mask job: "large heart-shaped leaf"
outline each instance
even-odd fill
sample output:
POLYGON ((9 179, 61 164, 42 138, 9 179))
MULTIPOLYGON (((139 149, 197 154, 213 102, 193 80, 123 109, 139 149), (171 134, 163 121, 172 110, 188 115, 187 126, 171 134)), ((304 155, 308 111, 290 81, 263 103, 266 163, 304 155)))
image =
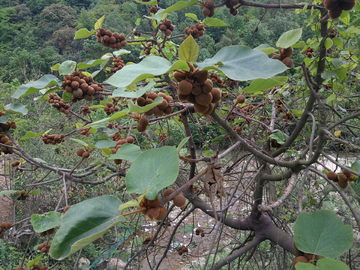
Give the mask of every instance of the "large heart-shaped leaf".
POLYGON ((174 183, 179 173, 179 159, 177 149, 174 147, 165 146, 157 149, 152 149, 142 153, 138 157, 133 163, 126 175, 126 179, 125 180, 128 193, 135 193, 142 194, 148 187, 148 192, 145 197, 150 200, 154 199, 160 190, 174 183))
POLYGON ((61 225, 62 214, 58 212, 49 212, 48 214, 44 215, 33 214, 31 217, 31 223, 35 232, 40 233, 61 225))
POLYGON ((95 143, 95 148, 101 149, 102 148, 107 148, 116 147, 116 142, 111 140, 100 140, 95 143))
POLYGON ((60 65, 59 70, 59 74, 62 75, 71 75, 75 70, 76 66, 76 62, 71 60, 66 60, 60 65))
POLYGON ((11 103, 12 104, 7 104, 5 107, 6 110, 10 113, 20 113, 24 115, 26 115, 28 112, 28 110, 25 105, 21 104, 11 103))
POLYGON ((286 32, 281 35, 276 44, 277 47, 286 48, 290 47, 294 44, 298 42, 298 41, 301 37, 302 33, 302 28, 297 28, 299 29, 294 29, 286 32))
POLYGON ((218 69, 231 79, 239 81, 243 81, 252 80, 260 78, 266 79, 275 76, 275 75, 283 72, 288 69, 281 61, 271 59, 264 53, 258 50, 254 50, 248 47, 241 45, 236 46, 229 46, 221 49, 214 57, 207 59, 203 62, 198 64, 200 69, 218 69))
POLYGON ((336 214, 329 210, 320 210, 310 214, 302 212, 298 217, 294 226, 294 240, 297 248, 304 252, 323 256, 331 258, 335 258, 340 256, 352 246, 353 240, 352 225, 344 225, 340 219, 338 218, 336 214))
POLYGON ((181 60, 177 61, 173 64, 168 60, 158 56, 151 56, 146 58, 138 64, 128 65, 124 67, 109 78, 106 82, 114 86, 119 87, 126 87, 132 83, 140 81, 150 77, 158 76, 166 73, 173 70, 179 69, 188 71, 189 68, 186 62, 181 60))
POLYGON ((104 234, 111 228, 117 224, 125 220, 118 209, 121 203, 121 202, 116 196, 103 196, 84 201, 71 207, 63 217, 61 227, 55 234, 49 253, 54 259, 61 260, 84 247, 104 234))
POLYGON ((61 86, 61 81, 57 80, 59 79, 53 75, 47 74, 42 77, 38 80, 34 82, 30 82, 26 84, 21 85, 15 92, 12 96, 14 98, 19 98, 36 92, 42 89, 55 85, 61 86))

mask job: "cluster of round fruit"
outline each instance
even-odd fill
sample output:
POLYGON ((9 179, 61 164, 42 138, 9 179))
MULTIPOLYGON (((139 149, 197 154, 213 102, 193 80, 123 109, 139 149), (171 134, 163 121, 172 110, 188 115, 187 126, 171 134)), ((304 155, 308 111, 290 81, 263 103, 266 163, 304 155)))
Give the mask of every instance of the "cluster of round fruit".
POLYGON ((91 113, 91 109, 90 111, 89 106, 81 106, 80 108, 82 111, 83 115, 86 115, 91 113))
POLYGON ((238 126, 234 126, 233 128, 234 132, 235 130, 239 136, 242 134, 242 127, 238 126))
POLYGON ((180 256, 184 254, 182 253, 187 253, 188 252, 188 248, 184 246, 180 246, 182 247, 178 247, 177 251, 180 256))
POLYGON ((13 149, 10 147, 6 147, 9 146, 13 146, 13 143, 10 141, 8 139, 5 135, 0 133, 0 143, 4 145, 1 145, 0 148, 0 152, 3 152, 5 154, 11 154, 13 153, 13 149))
POLYGON ((187 101, 193 104, 196 111, 204 115, 208 115, 212 112, 214 108, 213 103, 218 103, 221 99, 221 91, 217 88, 213 88, 213 83, 208 77, 208 71, 204 70, 200 71, 198 68, 194 69, 193 65, 189 65, 190 69, 190 72, 180 71, 175 71, 174 76, 175 80, 179 82, 177 89, 178 91, 178 96, 180 101, 187 101))
MULTIPOLYGON (((31 270, 47 270, 48 268, 48 266, 44 266, 36 264, 32 266, 31 270)), ((15 270, 21 270, 26 269, 22 267, 18 269, 15 268, 15 270)))
POLYGON ((204 26, 200 23, 195 23, 197 24, 193 25, 189 28, 185 28, 185 39, 190 35, 192 35, 193 38, 196 39, 202 36, 203 36, 205 30, 204 26))
POLYGON ((145 45, 144 46, 144 51, 145 55, 149 55, 151 52, 152 43, 150 42, 149 42, 145 45))
POLYGON ((291 120, 295 117, 289 112, 287 112, 283 114, 282 117, 284 121, 291 120))
POLYGON ((11 225, 13 224, 4 222, 0 224, 0 238, 1 240, 4 236, 5 231, 11 228, 13 226, 11 225))
POLYGON ((88 136, 92 133, 90 133, 90 128, 84 127, 80 129, 80 135, 88 136))
POLYGON ((8 121, 5 123, 0 123, 0 132, 3 131, 8 131, 10 128, 15 129, 17 128, 16 123, 13 121, 8 121))
POLYGON ((117 49, 119 50, 123 47, 127 46, 127 43, 123 34, 113 33, 109 30, 104 30, 106 29, 102 28, 98 31, 97 32, 97 41, 98 43, 102 43, 105 47, 109 47, 113 49, 117 49))
POLYGON ((162 8, 155 6, 149 6, 149 12, 153 14, 155 14, 162 8))
POLYGON ((289 69, 290 68, 292 67, 294 63, 292 59, 289 57, 292 55, 293 51, 294 50, 290 47, 286 48, 281 48, 279 49, 280 53, 281 54, 277 54, 273 53, 272 59, 276 59, 282 61, 282 63, 286 65, 289 69))
POLYGON ((227 8, 229 8, 229 10, 230 14, 234 15, 234 16, 238 14, 238 10, 235 8, 233 7, 236 6, 238 3, 239 5, 239 0, 226 0, 226 4, 225 2, 227 8))
POLYGON ((153 200, 149 200, 144 197, 140 203, 139 204, 140 209, 142 213, 147 215, 150 219, 155 220, 163 220, 167 215, 167 211, 166 207, 162 206, 163 207, 159 207, 160 203, 160 201, 156 195, 156 198, 153 200))
POLYGON ((39 236, 43 237, 47 235, 51 235, 55 232, 55 228, 52 228, 43 232, 41 232, 40 231, 39 236))
POLYGON ((172 23, 172 21, 167 19, 166 19, 161 23, 159 24, 158 29, 162 31, 163 33, 164 31, 165 36, 170 36, 172 32, 173 30, 174 32, 175 27, 172 23))
POLYGON ((284 106, 284 102, 283 98, 279 99, 278 99, 276 104, 276 108, 278 114, 279 113, 285 112, 284 106))
POLYGON ((92 77, 88 77, 83 74, 83 73, 78 71, 74 71, 69 77, 69 75, 65 75, 64 77, 64 81, 62 82, 62 86, 66 92, 70 93, 73 95, 72 102, 74 103, 82 99, 89 101, 93 100, 93 96, 102 90, 102 85, 100 86, 96 84, 98 83, 94 81, 92 77))
POLYGON ((26 200, 26 197, 27 199, 30 195, 24 190, 21 190, 20 192, 20 196, 16 199, 18 200, 22 200, 22 201, 26 200))
POLYGON ((90 152, 87 148, 86 150, 82 149, 78 149, 76 152, 76 154, 80 157, 84 158, 85 159, 89 157, 90 153, 90 152))
POLYGON ((106 113, 108 115, 110 115, 115 112, 119 111, 119 107, 118 106, 114 106, 114 104, 110 102, 109 101, 103 109, 106 113))
POLYGON ((56 108, 59 111, 65 114, 69 114, 69 112, 70 104, 66 104, 61 98, 54 93, 53 93, 49 95, 49 97, 48 102, 51 103, 52 107, 56 108))
POLYGON ((205 7, 204 8, 202 11, 203 16, 206 17, 213 17, 214 15, 215 9, 215 5, 214 0, 206 0, 204 4, 201 4, 205 7))
POLYGON ((342 13, 343 10, 349 11, 350 10, 355 6, 356 2, 355 0, 323 0, 324 7, 328 10, 329 16, 331 19, 335 19, 340 17, 342 13))
POLYGON ((0 111, 0 117, 6 114, 6 111, 0 111))
POLYGON ((308 58, 312 58, 314 55, 314 49, 309 47, 310 48, 307 48, 304 52, 307 56, 308 58))
POLYGON ((202 235, 200 236, 203 237, 205 236, 205 233, 203 229, 199 227, 198 227, 195 232, 197 236, 198 235, 202 235))
POLYGON ((111 129, 118 128, 120 131, 122 129, 120 125, 119 127, 117 122, 113 122, 115 123, 109 123, 107 126, 107 128, 111 129))
POLYGON ((163 93, 156 94, 155 92, 151 92, 149 93, 145 93, 140 97, 136 99, 137 105, 142 107, 153 103, 154 100, 158 97, 162 97, 163 99, 162 103, 153 108, 146 112, 145 111, 145 115, 150 116, 154 114, 156 117, 160 117, 164 114, 170 114, 173 112, 173 108, 168 105, 173 102, 173 98, 163 93))
POLYGON ((165 142, 167 138, 167 133, 166 132, 162 132, 164 133, 160 134, 159 138, 159 142, 165 142))
POLYGON ((113 64, 114 68, 111 68, 110 73, 113 74, 117 71, 121 69, 125 66, 124 62, 121 58, 120 56, 116 56, 113 60, 113 64))
POLYGON ((254 112, 256 108, 256 106, 252 104, 251 104, 241 107, 241 109, 244 114, 249 113, 250 113, 250 114, 254 112))
POLYGON ((338 174, 334 172, 330 171, 327 174, 327 178, 337 183, 340 188, 344 189, 347 187, 348 183, 348 181, 353 181, 357 178, 356 177, 355 175, 350 173, 348 170, 344 169, 343 169, 342 173, 338 174))
MULTIPOLYGON (((186 202, 186 198, 181 194, 178 194, 172 199, 175 206, 181 208, 185 207, 186 202)), ((170 196, 175 190, 171 188, 168 189, 163 192, 163 197, 166 198, 170 196)))
POLYGON ((36 248, 43 253, 47 253, 49 250, 51 246, 52 245, 47 242, 49 241, 45 241, 45 242, 41 244, 36 248))
POLYGON ((21 164, 20 161, 14 161, 16 162, 12 162, 11 165, 13 167, 15 167, 21 164))
MULTIPOLYGON (((115 153, 120 149, 122 145, 126 143, 133 144, 134 142, 134 138, 131 136, 129 136, 125 139, 123 139, 120 135, 120 137, 116 142, 116 147, 112 149, 111 150, 113 154, 117 154, 115 153)), ((114 159, 114 163, 117 165, 120 165, 122 163, 122 159, 114 159)))
POLYGON ((59 135, 55 134, 52 135, 44 134, 42 137, 43 142, 46 144, 51 144, 53 145, 61 143, 65 141, 65 135, 63 134, 59 135))

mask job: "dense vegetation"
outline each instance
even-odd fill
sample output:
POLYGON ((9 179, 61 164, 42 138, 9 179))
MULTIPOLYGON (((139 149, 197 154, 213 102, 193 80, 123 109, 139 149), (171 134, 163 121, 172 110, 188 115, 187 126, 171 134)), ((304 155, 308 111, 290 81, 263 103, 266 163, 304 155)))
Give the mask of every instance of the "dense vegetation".
POLYGON ((359 35, 360 6, 351 0, 317 1, 307 3, 249 2, 235 0, 219 1, 123 1, 110 0, 84 1, 51 0, 3 1, 0 6, 0 142, 3 210, 7 215, 0 218, 0 269, 107 269, 111 267, 169 269, 186 266, 190 269, 288 269, 298 261, 295 269, 357 269, 359 265, 359 201, 360 193, 359 128, 359 35))

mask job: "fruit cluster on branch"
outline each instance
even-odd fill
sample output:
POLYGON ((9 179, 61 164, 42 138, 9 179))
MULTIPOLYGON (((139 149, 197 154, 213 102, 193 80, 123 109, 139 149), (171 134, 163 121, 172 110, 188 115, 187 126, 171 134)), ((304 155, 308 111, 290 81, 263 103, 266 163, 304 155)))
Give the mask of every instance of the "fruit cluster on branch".
POLYGON ((51 144, 53 145, 61 143, 65 141, 65 135, 63 134, 60 135, 56 134, 51 135, 45 134, 42 137, 43 142, 46 144, 51 144))
POLYGON ((348 170, 344 169, 343 169, 342 173, 338 174, 334 172, 330 171, 327 173, 327 177, 328 179, 333 181, 336 182, 341 189, 345 189, 348 185, 348 182, 351 182, 355 180, 356 178, 356 176, 350 173, 348 170))
POLYGON ((272 59, 276 59, 281 61, 289 68, 291 68, 292 67, 294 63, 292 59, 289 57, 292 55, 293 51, 294 50, 290 47, 286 48, 279 48, 280 54, 275 54, 274 52, 272 59))
POLYGON ((110 47, 110 48, 119 50, 123 47, 127 46, 127 40, 126 42, 125 37, 123 34, 113 33, 109 30, 104 30, 106 29, 102 28, 101 29, 97 31, 97 42, 102 44, 106 47, 110 47))
POLYGON ((91 114, 91 110, 90 110, 89 106, 81 106, 80 108, 82 111, 83 115, 91 114))
POLYGON ((192 35, 193 38, 196 39, 204 35, 205 28, 204 27, 201 23, 195 23, 197 24, 193 25, 189 28, 185 28, 184 33, 185 31, 185 39, 190 35, 192 35))
POLYGON ((163 99, 162 103, 153 108, 146 112, 145 111, 145 115, 150 116, 154 114, 156 117, 160 117, 164 115, 165 114, 170 114, 173 112, 173 108, 168 105, 173 102, 173 98, 163 93, 159 93, 151 92, 149 93, 145 93, 140 97, 136 99, 137 105, 142 107, 153 103, 154 100, 158 97, 162 97, 163 99))
POLYGON ((171 36, 172 32, 173 30, 174 32, 175 27, 172 23, 172 21, 167 19, 166 19, 161 23, 159 24, 158 29, 161 31, 166 35, 164 36, 171 36))
POLYGON ((45 242, 41 244, 36 248, 43 253, 48 253, 49 250, 51 246, 52 245, 47 242, 49 241, 45 241, 45 242))
POLYGON ((180 256, 184 254, 182 253, 187 253, 188 252, 188 248, 184 246, 180 246, 177 250, 177 251, 180 256))
POLYGON ((125 65, 123 61, 120 56, 116 56, 113 60, 113 64, 114 68, 111 68, 110 73, 113 74, 117 71, 123 68, 125 65))
POLYGON ((349 11, 350 10, 355 6, 356 2, 355 0, 323 0, 323 3, 326 9, 328 10, 329 16, 331 19, 335 19, 340 17, 342 13, 343 10, 349 11))
POLYGON ((39 236, 43 237, 47 235, 51 235, 55 232, 55 228, 52 228, 43 232, 41 232, 40 231, 39 236))
MULTIPOLYGON (((13 146, 13 143, 10 141, 9 140, 5 135, 5 134, 0 133, 0 143, 4 145, 1 145, 0 148, 0 153, 3 152, 5 154, 13 154, 13 149, 10 147, 6 147, 9 146, 13 146)), ((0 125, 1 127, 1 123, 0 125)))
MULTIPOLYGON (((125 139, 122 138, 120 134, 120 137, 117 137, 116 143, 116 147, 113 149, 111 149, 112 153, 115 155, 119 148, 120 149, 122 145, 126 143, 133 144, 135 140, 134 139, 132 136, 129 136, 125 139)), ((114 159, 114 163, 117 165, 120 165, 122 163, 122 159, 114 159)))
POLYGON ((213 17, 215 12, 215 5, 214 0, 206 0, 204 4, 201 5, 205 7, 204 8, 202 11, 203 16, 206 17, 213 17))
POLYGON ((30 195, 25 190, 21 190, 20 192, 20 196, 16 199, 18 200, 22 200, 23 201, 27 199, 30 195))
POLYGON ((140 203, 139 204, 140 209, 142 213, 147 215, 150 219, 155 220, 163 220, 167 215, 167 210, 165 206, 160 207, 160 201, 156 195, 156 198, 153 200, 149 200, 144 197, 140 203))
POLYGON ((117 106, 116 105, 118 101, 118 99, 114 99, 113 97, 113 101, 114 103, 108 102, 104 108, 103 109, 107 115, 110 115, 114 113, 115 112, 119 111, 120 108, 117 106), (115 105, 113 104, 115 103, 115 105))
POLYGON ((103 86, 101 85, 97 85, 97 82, 94 81, 92 77, 88 77, 81 72, 77 71, 75 71, 69 76, 70 75, 65 75, 64 77, 64 81, 62 82, 62 86, 65 91, 72 94, 73 95, 72 102, 74 103, 78 101, 79 100, 84 99, 88 101, 92 101, 93 100, 93 96, 101 91, 102 91, 103 86))
POLYGON ((314 49, 309 47, 310 48, 307 48, 304 52, 308 58, 312 58, 314 55, 314 49))
POLYGON ((51 103, 52 107, 56 108, 59 111, 65 114, 69 114, 69 112, 70 104, 66 104, 61 98, 54 93, 53 93, 49 95, 48 102, 51 103))
POLYGON ((180 101, 187 101, 193 104, 196 111, 204 115, 208 115, 212 112, 214 108, 214 104, 220 102, 221 98, 221 91, 217 88, 213 88, 213 83, 208 77, 208 70, 203 70, 201 71, 197 68, 195 68, 189 64, 190 70, 189 72, 183 71, 175 71, 174 76, 175 80, 179 82, 177 88, 178 93, 178 97, 180 101))

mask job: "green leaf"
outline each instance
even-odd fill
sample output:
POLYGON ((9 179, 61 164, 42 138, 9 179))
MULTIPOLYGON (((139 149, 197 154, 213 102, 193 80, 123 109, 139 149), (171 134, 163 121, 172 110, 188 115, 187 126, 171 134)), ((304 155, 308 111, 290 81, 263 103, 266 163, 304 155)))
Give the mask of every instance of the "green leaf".
POLYGON ((270 135, 269 137, 276 140, 280 145, 284 144, 288 136, 282 132, 278 130, 278 131, 275 132, 270 135))
POLYGON ((227 24, 219 19, 215 18, 211 18, 207 17, 205 19, 205 24, 208 26, 217 27, 221 27, 228 26, 227 24))
POLYGON ((332 94, 327 98, 327 102, 331 102, 332 101, 336 98, 336 94, 332 94))
POLYGON ((252 82, 250 86, 246 87, 244 90, 246 94, 269 89, 269 88, 285 84, 287 81, 288 77, 282 76, 277 76, 267 79, 257 79, 252 82))
POLYGON ((286 32, 281 35, 276 44, 276 46, 282 48, 286 48, 290 47, 294 44, 298 42, 302 35, 302 28, 297 28, 299 29, 294 29, 286 32))
POLYGON ((332 39, 328 38, 325 40, 325 44, 324 44, 327 49, 331 48, 333 46, 334 42, 333 43, 332 39))
POLYGON ((140 3, 146 5, 157 5, 157 0, 152 0, 148 2, 145 2, 140 0, 136 0, 137 3, 140 3))
POLYGON ((295 267, 296 270, 317 270, 316 266, 310 263, 304 263, 300 262, 296 264, 295 267))
POLYGON ((12 96, 14 98, 18 98, 23 97, 36 92, 40 90, 54 85, 61 86, 61 81, 57 80, 59 79, 53 75, 47 74, 42 77, 38 80, 34 82, 30 82, 26 84, 21 85, 15 92, 12 96))
POLYGON ((178 146, 177 149, 178 153, 179 152, 185 144, 186 144, 190 137, 187 137, 183 139, 182 140, 178 146))
POLYGON ((343 10, 339 18, 340 20, 341 21, 347 25, 351 24, 350 23, 350 15, 348 11, 343 10))
POLYGON ((337 71, 337 76, 341 82, 342 81, 345 80, 347 77, 347 70, 343 68, 339 69, 337 71))
POLYGON ((5 109, 9 112, 18 113, 22 113, 20 114, 26 115, 28 112, 28 110, 25 105, 21 104, 11 103, 13 104, 7 104, 5 107, 5 109))
POLYGON ((6 123, 9 119, 7 114, 6 114, 0 117, 0 123, 6 123))
POLYGON ((185 13, 185 16, 191 18, 196 21, 198 21, 197 15, 192 13, 185 13))
POLYGON ((351 169, 357 172, 360 172, 360 161, 358 160, 357 160, 351 164, 351 169))
POLYGON ((330 258, 322 258, 316 262, 316 266, 318 270, 350 270, 350 268, 343 262, 342 261, 330 258))
POLYGON ((235 46, 229 46, 221 49, 214 57, 207 59, 202 63, 198 63, 199 69, 218 69, 231 79, 239 81, 243 81, 252 80, 260 78, 267 79, 288 69, 281 61, 271 59, 264 53, 258 50, 254 50, 242 45, 235 46), (214 66, 220 62, 222 66, 216 67, 214 66))
POLYGON ((81 140, 73 138, 69 138, 72 140, 78 143, 87 148, 89 145, 85 142, 81 140))
POLYGON ((324 72, 321 75, 322 78, 326 80, 327 79, 331 79, 329 78, 336 77, 337 75, 337 71, 335 70, 328 70, 324 72))
POLYGON ((356 183, 352 182, 351 181, 350 186, 356 197, 357 196, 359 199, 360 197, 360 183, 356 183))
POLYGON ((179 53, 179 59, 187 62, 191 64, 195 63, 198 58, 199 52, 199 47, 192 36, 193 35, 189 35, 182 43, 179 47, 178 55, 179 53))
POLYGON ((173 65, 169 61, 164 58, 157 56, 150 56, 141 61, 139 64, 128 65, 124 67, 109 78, 106 82, 116 87, 125 87, 133 83, 152 77, 161 75, 173 70, 179 69, 187 71, 190 70, 186 62, 180 60, 175 62, 173 65))
POLYGON ((139 113, 143 113, 148 111, 153 108, 162 103, 163 99, 162 97, 157 97, 153 102, 153 103, 147 105, 142 107, 135 104, 129 99, 128 102, 128 113, 134 112, 139 113))
POLYGON ((162 11, 161 12, 160 14, 168 13, 180 10, 186 8, 195 4, 199 1, 197 0, 191 0, 187 2, 183 1, 178 1, 173 5, 169 7, 162 11))
POLYGON ((74 40, 75 39, 80 39, 87 38, 91 36, 96 33, 96 31, 92 29, 93 30, 89 31, 85 28, 81 28, 83 29, 79 29, 75 34, 74 40))
POLYGON ((331 41, 333 41, 335 45, 339 47, 340 48, 337 48, 341 50, 343 47, 343 43, 341 39, 337 38, 333 38, 333 40, 331 41))
POLYGON ((64 92, 62 96, 62 98, 64 102, 68 102, 72 97, 72 94, 68 92, 64 92))
POLYGON ((102 148, 102 154, 106 157, 108 158, 109 156, 113 154, 113 153, 110 149, 106 148, 102 148))
POLYGON ((124 49, 119 49, 121 50, 115 51, 114 50, 113 55, 116 56, 120 56, 124 54, 129 54, 132 52, 124 49))
POLYGON ((132 161, 135 161, 138 156, 142 153, 139 146, 132 144, 126 143, 121 146, 121 148, 116 152, 118 153, 109 156, 110 161, 111 160, 116 159, 120 159, 132 161))
POLYGON ((58 71, 60 66, 60 63, 58 63, 50 68, 52 69, 50 70, 57 71, 58 71))
POLYGON ((111 140, 100 140, 95 143, 95 148, 101 149, 102 148, 107 148, 116 147, 116 142, 111 140))
POLYGON ((71 254, 79 250, 100 237, 117 224, 126 220, 118 209, 121 202, 116 196, 103 196, 84 201, 71 207, 62 218, 62 224, 60 228, 56 233, 53 239, 49 253, 54 259, 61 260, 67 257, 71 254))
POLYGON ((275 48, 270 46, 266 44, 262 44, 253 49, 261 51, 267 54, 268 55, 269 55, 274 52, 277 51, 275 48))
POLYGON ((95 24, 94 27, 95 30, 97 30, 101 28, 104 20, 105 19, 105 15, 104 15, 99 19, 98 20, 95 24))
POLYGON ((112 97, 122 97, 133 98, 137 98, 141 96, 146 92, 153 88, 155 84, 155 81, 152 81, 147 84, 147 85, 143 87, 139 87, 136 91, 124 91, 127 89, 122 87, 121 88, 117 88, 117 89, 113 91, 112 97))
POLYGON ((124 111, 120 111, 112 115, 111 117, 105 118, 101 120, 91 123, 85 126, 87 127, 94 126, 100 124, 117 119, 123 117, 127 115, 127 110, 122 110, 124 111))
POLYGON ((130 194, 135 193, 142 194, 148 187, 148 192, 145 197, 150 200, 154 199, 160 190, 174 183, 179 173, 179 161, 178 152, 175 147, 164 146, 164 147, 148 150, 139 155, 137 159, 133 163, 126 175, 125 179, 127 190, 130 194))
POLYGON ((32 214, 31 219, 31 223, 35 232, 40 233, 48 230, 61 225, 62 214, 58 212, 50 212, 45 215, 32 214))
POLYGON ((26 264, 27 268, 29 268, 33 266, 34 265, 39 264, 40 260, 41 262, 42 256, 43 255, 41 255, 37 257, 32 260, 31 260, 26 264))
POLYGON ((67 60, 62 63, 59 68, 59 74, 62 75, 70 75, 74 72, 76 67, 76 63, 75 61, 67 60))
POLYGON ((290 109, 291 113, 298 117, 301 117, 303 113, 303 111, 297 110, 295 110, 291 109, 291 111, 290 109))
POLYGON ((40 189, 39 188, 33 191, 29 192, 30 195, 39 195, 40 193, 40 189))
POLYGON ((303 212, 299 215, 294 226, 294 239, 296 246, 299 250, 304 252, 323 256, 331 258, 335 258, 340 256, 352 246, 353 240, 352 225, 344 225, 338 216, 330 210, 321 210, 308 214, 303 212))
POLYGON ((1 195, 8 195, 17 194, 21 191, 13 190, 3 190, 5 191, 1 191, 0 194, 1 195))
POLYGON ((299 42, 292 45, 292 48, 303 48, 306 44, 306 43, 302 41, 303 42, 299 42))
POLYGON ((91 60, 86 63, 78 63, 77 68, 79 70, 85 69, 91 67, 98 65, 104 62, 106 62, 109 60, 107 59, 98 59, 96 60, 91 60))

